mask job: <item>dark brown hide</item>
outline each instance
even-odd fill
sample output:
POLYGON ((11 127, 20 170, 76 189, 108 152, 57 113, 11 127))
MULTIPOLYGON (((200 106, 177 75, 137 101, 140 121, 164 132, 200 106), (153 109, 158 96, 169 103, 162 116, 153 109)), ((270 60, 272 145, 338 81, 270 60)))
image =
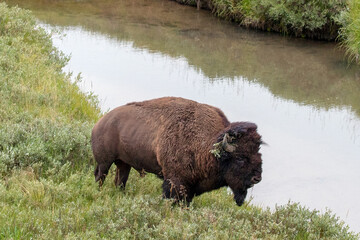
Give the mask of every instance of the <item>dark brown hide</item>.
POLYGON ((238 205, 242 204, 246 196, 247 189, 261 180, 261 153, 258 154, 261 137, 256 131, 256 124, 244 122, 230 123, 220 109, 211 106, 182 98, 166 97, 147 101, 131 103, 114 109, 100 119, 93 129, 92 134, 92 147, 95 158, 98 164, 95 170, 95 179, 102 184, 111 165, 115 163, 117 167, 115 182, 117 186, 125 187, 131 167, 142 173, 147 172, 153 173, 164 179, 163 190, 165 197, 190 202, 194 196, 224 186, 228 186, 234 191, 235 199, 238 205), (223 141, 225 134, 228 139, 226 143, 230 147, 221 149, 220 157, 216 158, 211 152, 215 143, 223 141))

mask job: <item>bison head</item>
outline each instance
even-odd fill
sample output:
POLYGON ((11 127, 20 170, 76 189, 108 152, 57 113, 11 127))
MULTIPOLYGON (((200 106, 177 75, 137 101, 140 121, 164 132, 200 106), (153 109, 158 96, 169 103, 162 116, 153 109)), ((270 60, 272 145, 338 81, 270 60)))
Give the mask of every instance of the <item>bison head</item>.
POLYGON ((247 194, 247 189, 251 187, 255 184, 261 182, 262 166, 261 152, 259 153, 261 143, 262 145, 261 137, 257 132, 257 127, 254 123, 244 122, 239 122, 235 123, 232 123, 228 129, 220 136, 219 143, 221 147, 221 153, 218 158, 222 171, 224 179, 227 184, 232 190, 234 193, 234 199, 240 207, 243 203, 247 194))

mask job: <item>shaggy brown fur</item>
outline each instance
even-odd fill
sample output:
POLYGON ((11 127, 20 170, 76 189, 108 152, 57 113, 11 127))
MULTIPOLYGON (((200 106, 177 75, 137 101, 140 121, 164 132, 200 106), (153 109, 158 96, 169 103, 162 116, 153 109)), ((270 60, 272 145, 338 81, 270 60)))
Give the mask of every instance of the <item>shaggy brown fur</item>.
POLYGON ((131 167, 142 173, 147 172, 153 173, 164 179, 163 186, 164 197, 190 202, 195 195, 225 186, 229 186, 233 190, 237 204, 241 206, 246 196, 247 189, 261 180, 261 155, 258 151, 261 143, 261 137, 256 131, 256 124, 244 122, 230 123, 220 109, 211 106, 182 98, 166 97, 147 101, 130 103, 117 108, 111 111, 103 117, 99 121, 94 127, 92 133, 92 147, 94 156, 98 164, 95 170, 95 179, 102 184, 111 165, 115 163, 117 167, 115 185, 125 187, 131 167), (210 152, 216 142, 222 142, 220 149, 221 154, 217 158, 210 152), (231 146, 232 151, 225 150, 225 145, 231 146), (222 140, 226 137, 227 143, 222 140))

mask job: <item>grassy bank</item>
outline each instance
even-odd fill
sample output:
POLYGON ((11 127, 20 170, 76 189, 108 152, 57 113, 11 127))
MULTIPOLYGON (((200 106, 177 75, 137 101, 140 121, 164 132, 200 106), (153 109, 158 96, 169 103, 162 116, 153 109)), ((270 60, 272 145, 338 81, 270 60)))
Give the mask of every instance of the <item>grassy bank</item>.
POLYGON ((359 239, 342 222, 330 213, 321 213, 304 208, 297 204, 290 204, 278 207, 273 211, 246 204, 239 208, 225 189, 211 192, 196 198, 189 208, 172 206, 171 201, 161 199, 161 181, 152 176, 141 178, 135 172, 131 172, 126 191, 116 190, 111 180, 115 177, 113 169, 100 192, 93 179, 93 161, 90 148, 89 139, 91 128, 100 115, 96 100, 93 96, 82 93, 69 75, 62 70, 68 59, 53 47, 50 36, 36 26, 35 20, 29 12, 14 8, 9 8, 0 3, 0 175, 0 239, 150 239, 313 239, 359 239))
POLYGON ((81 93, 69 74, 65 74, 62 69, 67 62, 67 58, 54 48, 50 36, 42 29, 36 26, 35 18, 28 12, 15 8, 8 9, 5 4, 1 4, 0 11, 0 126, 0 175, 5 176, 13 169, 18 168, 34 167, 44 174, 47 170, 71 161, 75 166, 91 156, 88 145, 90 124, 99 117, 100 112, 97 106, 96 99, 91 96, 81 93))
MULTIPOLYGON (((357 60, 360 52, 360 2, 356 0, 336 0, 332 1, 310 0, 236 0, 232 1, 226 0, 200 0, 202 8, 209 9, 218 17, 236 22, 243 26, 251 28, 277 32, 287 35, 315 39, 335 41, 333 40, 340 40, 343 46, 352 60, 357 60)), ((196 0, 174 0, 180 3, 196 6, 196 0)))

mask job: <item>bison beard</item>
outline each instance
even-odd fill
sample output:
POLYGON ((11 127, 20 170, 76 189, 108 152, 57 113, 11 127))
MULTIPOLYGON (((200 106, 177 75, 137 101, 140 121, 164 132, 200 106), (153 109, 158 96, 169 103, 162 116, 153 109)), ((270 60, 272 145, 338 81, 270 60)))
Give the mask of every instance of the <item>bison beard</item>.
POLYGON ((243 204, 247 194, 247 190, 245 190, 241 192, 234 192, 234 200, 235 200, 237 205, 240 206, 243 204))
POLYGON ((125 188, 130 170, 134 167, 142 176, 146 172, 155 174, 164 180, 163 185, 163 196, 167 198, 173 198, 177 201, 184 200, 189 203, 194 196, 228 185, 234 191, 234 198, 238 206, 243 204, 247 193, 247 189, 261 180, 262 166, 261 154, 259 152, 262 137, 257 133, 257 125, 247 122, 238 122, 230 123, 220 109, 204 104, 181 98, 168 97, 141 102, 130 103, 117 108, 104 115, 93 128, 92 135, 92 150, 97 163, 95 171, 95 179, 101 187, 112 164, 115 163, 117 167, 115 178, 115 185, 125 188))

